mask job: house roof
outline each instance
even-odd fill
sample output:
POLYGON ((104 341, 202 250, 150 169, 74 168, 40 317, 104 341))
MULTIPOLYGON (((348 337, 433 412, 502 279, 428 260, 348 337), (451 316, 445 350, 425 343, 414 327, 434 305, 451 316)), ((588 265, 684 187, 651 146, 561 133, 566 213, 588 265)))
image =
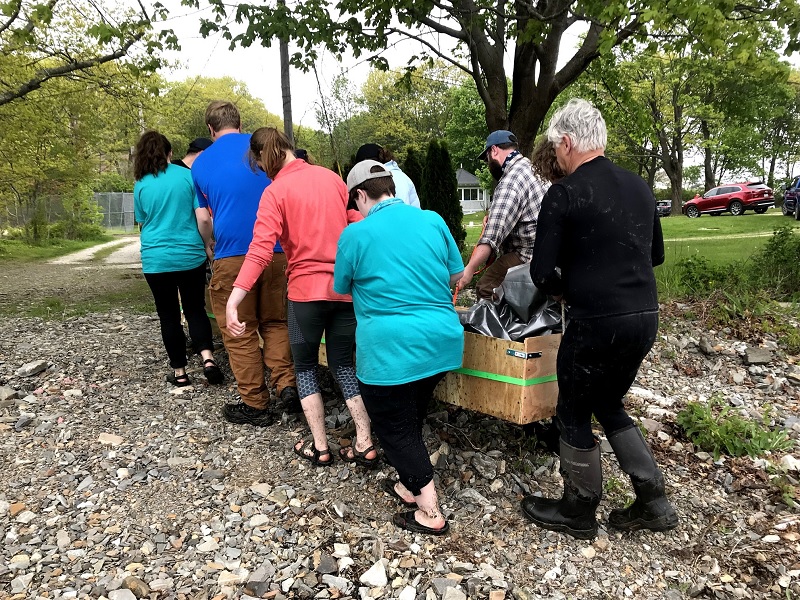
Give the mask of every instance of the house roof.
POLYGON ((479 181, 476 176, 462 168, 458 168, 456 171, 457 183, 458 187, 477 187, 480 185, 479 181))

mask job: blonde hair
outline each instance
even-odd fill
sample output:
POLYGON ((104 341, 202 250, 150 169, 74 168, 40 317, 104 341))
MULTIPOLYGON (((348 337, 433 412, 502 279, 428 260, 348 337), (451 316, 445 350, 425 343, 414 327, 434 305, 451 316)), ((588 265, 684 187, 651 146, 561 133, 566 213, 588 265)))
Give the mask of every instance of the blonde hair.
POLYGON ((251 166, 255 166, 260 161, 264 170, 270 178, 274 179, 285 163, 286 157, 286 150, 293 153, 294 147, 286 135, 274 127, 263 127, 256 130, 252 135, 250 141, 249 159, 251 166))

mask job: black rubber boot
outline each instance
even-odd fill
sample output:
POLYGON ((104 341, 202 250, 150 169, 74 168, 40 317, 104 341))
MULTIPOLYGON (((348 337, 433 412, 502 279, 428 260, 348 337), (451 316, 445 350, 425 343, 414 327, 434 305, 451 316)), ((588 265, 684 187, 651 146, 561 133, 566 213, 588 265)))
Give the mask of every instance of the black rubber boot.
POLYGON ((622 470, 630 476, 636 495, 635 501, 628 508, 612 510, 609 516, 609 525, 617 529, 632 531, 645 528, 655 531, 663 531, 675 528, 678 523, 677 513, 666 496, 664 478, 638 426, 633 425, 610 436, 608 440, 616 455, 622 470))
POLYGON ((562 439, 560 445, 561 473, 564 479, 564 491, 561 499, 550 499, 533 496, 528 496, 522 500, 522 511, 531 521, 542 528, 565 533, 579 539, 591 539, 596 537, 598 526, 595 515, 602 493, 602 476, 600 460, 600 449, 598 445, 589 450, 578 449, 571 446, 562 439))

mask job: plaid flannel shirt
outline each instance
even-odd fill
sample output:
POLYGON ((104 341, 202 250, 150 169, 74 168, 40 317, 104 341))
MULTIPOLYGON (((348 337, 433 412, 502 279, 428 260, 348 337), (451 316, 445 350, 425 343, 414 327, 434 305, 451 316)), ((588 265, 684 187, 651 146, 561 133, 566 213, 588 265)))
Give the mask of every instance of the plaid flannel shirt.
POLYGON ((531 262, 538 219, 542 204, 542 200, 550 185, 536 176, 528 159, 519 153, 504 165, 504 173, 497 185, 489 210, 487 223, 482 236, 478 241, 479 244, 489 244, 498 255, 513 252, 517 253, 523 262, 531 262))

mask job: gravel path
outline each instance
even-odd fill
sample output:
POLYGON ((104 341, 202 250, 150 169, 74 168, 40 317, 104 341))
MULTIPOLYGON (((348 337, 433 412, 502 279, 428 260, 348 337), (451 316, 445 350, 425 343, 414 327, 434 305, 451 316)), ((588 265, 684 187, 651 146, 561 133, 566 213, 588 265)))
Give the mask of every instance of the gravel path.
MULTIPOLYGON (((520 515, 519 501, 526 492, 559 493, 558 459, 527 439, 520 427, 441 404, 433 408, 425 432, 452 531, 446 538, 414 537, 389 523, 398 506, 380 489, 381 478, 392 473, 387 467, 370 472, 339 462, 333 468, 315 469, 292 454, 292 441, 308 431, 301 416, 276 411, 281 421, 268 429, 226 425, 220 418, 221 404, 236 398, 233 384, 208 387, 196 356, 189 365, 194 385, 174 390, 163 380, 168 368, 155 316, 116 311, 63 320, 7 318, 0 321, 0 465, 0 598, 210 599, 215 598, 397 598, 404 600, 619 598, 792 598, 800 594, 800 516, 783 502, 778 484, 797 485, 800 391, 800 357, 787 357, 771 339, 739 341, 726 332, 699 331, 679 306, 666 309, 660 338, 641 370, 627 404, 645 427, 682 522, 674 532, 622 534, 603 528, 609 510, 630 498, 630 486, 604 442, 605 496, 600 506, 601 534, 591 543, 535 528, 520 515), (718 461, 692 447, 675 426, 675 414, 690 400, 705 402, 716 393, 737 411, 757 420, 769 408, 771 425, 787 431, 796 445, 791 453, 718 461)), ((329 437, 335 446, 351 436, 352 424, 343 402, 327 389, 329 437)), ((229 376, 225 352, 216 353, 229 376)))

